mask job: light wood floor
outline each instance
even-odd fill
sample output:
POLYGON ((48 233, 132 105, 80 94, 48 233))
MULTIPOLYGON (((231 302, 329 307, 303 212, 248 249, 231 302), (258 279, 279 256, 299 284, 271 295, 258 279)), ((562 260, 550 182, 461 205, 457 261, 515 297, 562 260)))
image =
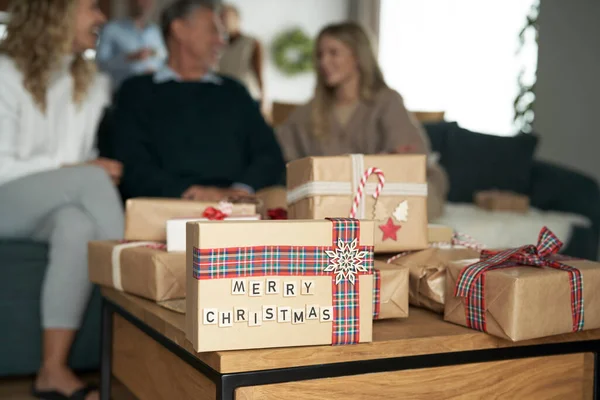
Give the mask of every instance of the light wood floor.
MULTIPOLYGON (((30 394, 31 387, 34 377, 27 377, 23 378, 8 379, 4 378, 0 379, 0 399, 5 400, 36 400, 30 394)), ((138 400, 124 386, 117 381, 113 379, 112 390, 112 400, 138 400)), ((97 374, 90 374, 83 377, 86 382, 98 384, 99 378, 97 374)))

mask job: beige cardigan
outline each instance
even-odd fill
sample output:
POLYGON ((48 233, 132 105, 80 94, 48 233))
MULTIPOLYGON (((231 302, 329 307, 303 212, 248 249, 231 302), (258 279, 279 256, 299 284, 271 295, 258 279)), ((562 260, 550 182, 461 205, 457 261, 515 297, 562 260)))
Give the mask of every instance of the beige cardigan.
MULTIPOLYGON (((405 152, 430 154, 430 143, 420 124, 405 108, 402 97, 393 89, 382 89, 371 102, 360 101, 346 125, 342 127, 335 116, 331 115, 329 121, 329 134, 322 138, 316 138, 311 131, 311 102, 295 110, 286 123, 277 129, 277 136, 286 160, 290 161, 309 156, 328 156, 357 153, 372 154, 405 152)), ((443 215, 444 205, 448 191, 448 182, 447 175, 437 163, 431 162, 428 168, 428 184, 429 188, 428 203, 429 221, 443 215)))

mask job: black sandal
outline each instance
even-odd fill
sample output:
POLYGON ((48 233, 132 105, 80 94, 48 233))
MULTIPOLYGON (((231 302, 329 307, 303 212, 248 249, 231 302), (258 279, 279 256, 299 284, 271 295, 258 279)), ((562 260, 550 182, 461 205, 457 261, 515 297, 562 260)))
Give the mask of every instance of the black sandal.
POLYGON ((90 393, 98 390, 98 387, 95 385, 87 385, 71 394, 71 396, 67 396, 64 394, 57 391, 38 391, 33 385, 31 393, 34 397, 43 400, 85 400, 85 397, 90 393))
POLYGON ((57 391, 38 391, 33 384, 32 388, 31 393, 33 397, 43 400, 69 400, 69 397, 57 391))
POLYGON ((86 396, 92 392, 97 391, 99 390, 97 386, 92 384, 88 385, 87 385, 80 389, 76 391, 67 399, 71 400, 85 400, 86 396))

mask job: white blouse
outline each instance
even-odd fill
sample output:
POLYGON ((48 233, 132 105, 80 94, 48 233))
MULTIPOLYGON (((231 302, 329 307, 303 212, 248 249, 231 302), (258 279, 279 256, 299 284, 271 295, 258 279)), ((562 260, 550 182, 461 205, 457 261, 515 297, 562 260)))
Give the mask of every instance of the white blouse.
POLYGON ((31 174, 58 168, 66 164, 80 163, 94 159, 97 155, 96 144, 96 131, 104 110, 110 100, 109 80, 105 77, 97 74, 83 103, 77 107, 73 100, 73 80, 69 71, 70 59, 65 59, 61 69, 52 75, 47 93, 47 109, 45 113, 36 105, 31 94, 23 87, 23 76, 9 57, 0 54, 0 185, 15 179, 31 174))

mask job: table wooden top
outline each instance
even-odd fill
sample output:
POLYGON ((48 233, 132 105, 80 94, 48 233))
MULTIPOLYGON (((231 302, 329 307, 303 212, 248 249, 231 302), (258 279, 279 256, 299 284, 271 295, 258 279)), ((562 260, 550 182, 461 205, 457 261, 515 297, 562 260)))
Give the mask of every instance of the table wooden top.
POLYGON ((600 329, 561 335, 515 343, 450 323, 444 322, 441 316, 419 308, 411 308, 409 318, 405 319, 378 321, 374 322, 372 343, 343 346, 320 346, 196 353, 191 344, 185 337, 185 316, 160 307, 154 302, 104 287, 101 292, 108 300, 116 304, 220 373, 233 373, 343 362, 466 351, 501 348, 528 345, 555 343, 600 339, 600 329))

